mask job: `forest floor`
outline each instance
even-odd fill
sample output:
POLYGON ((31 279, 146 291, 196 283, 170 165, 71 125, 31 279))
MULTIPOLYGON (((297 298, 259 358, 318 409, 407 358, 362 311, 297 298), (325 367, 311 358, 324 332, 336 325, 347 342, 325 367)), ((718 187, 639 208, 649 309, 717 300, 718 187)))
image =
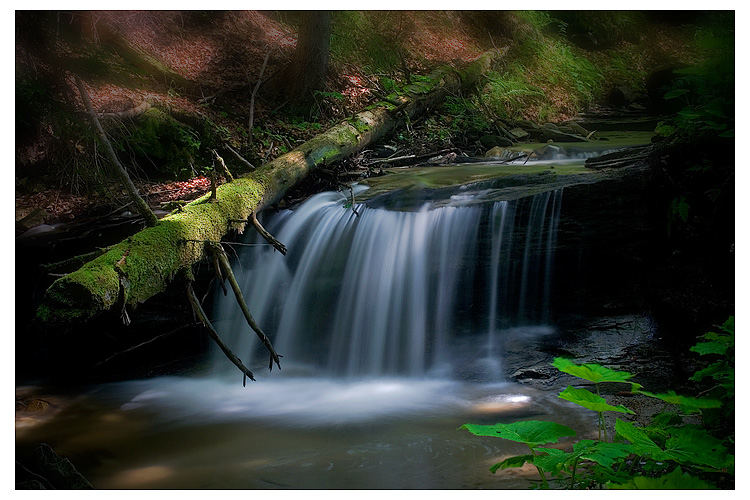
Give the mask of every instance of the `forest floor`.
MULTIPOLYGON (((269 61, 262 78, 265 83, 289 63, 296 43, 295 14, 252 11, 213 12, 97 11, 80 13, 86 45, 58 40, 58 49, 70 55, 88 75, 86 85, 97 113, 121 113, 147 102, 176 115, 188 113, 205 117, 254 165, 287 152, 334 123, 370 105, 414 75, 425 74, 441 64, 460 65, 497 45, 510 47, 508 61, 484 90, 490 102, 471 103, 465 96, 457 96, 446 108, 414 125, 409 134, 397 133, 390 142, 399 150, 418 154, 450 147, 481 156, 487 148, 478 143, 476 135, 488 126, 486 111, 521 118, 558 121, 568 119, 596 102, 582 102, 583 97, 604 99, 608 87, 621 84, 622 75, 611 69, 638 54, 640 67, 630 68, 631 90, 643 98, 646 74, 660 57, 669 61, 688 60, 695 57, 680 27, 665 26, 656 44, 651 33, 643 31, 638 42, 623 42, 608 52, 571 49, 556 35, 549 35, 549 20, 503 12, 476 14, 457 12, 335 12, 326 89, 307 117, 288 114, 282 99, 262 84, 254 106, 255 128, 253 144, 247 142, 247 118, 250 113, 250 91, 257 81, 265 56, 269 61), (599 90, 585 89, 571 75, 582 70, 599 90), (126 49, 108 44, 113 33, 136 53, 135 59, 126 49), (514 76, 518 65, 531 67, 523 82, 514 76), (607 69, 594 74, 590 60, 607 69), (147 62, 151 70, 143 71, 140 58, 147 62)), ((61 137, 50 125, 42 123, 42 132, 31 141, 16 140, 16 222, 36 211, 34 219, 49 224, 69 221, 79 216, 123 206, 128 200, 115 188, 102 186, 103 168, 92 139, 68 139, 68 154, 60 155, 52 143, 61 137)), ((187 173, 163 172, 133 157, 131 175, 152 206, 171 200, 194 198, 210 187, 200 164, 187 173)), ((22 69, 41 64, 20 40, 16 43, 16 63, 22 69)), ((158 164, 161 159, 157 153, 146 163, 158 164)), ((17 73, 17 86, 25 71, 17 73)))

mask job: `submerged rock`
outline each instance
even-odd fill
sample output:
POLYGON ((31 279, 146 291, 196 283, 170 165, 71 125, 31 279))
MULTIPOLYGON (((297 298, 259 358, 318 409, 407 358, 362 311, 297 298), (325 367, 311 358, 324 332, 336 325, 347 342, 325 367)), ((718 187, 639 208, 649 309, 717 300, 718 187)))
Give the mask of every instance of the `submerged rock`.
POLYGON ((509 158, 511 154, 514 154, 509 150, 502 147, 496 146, 486 152, 484 156, 489 159, 505 159, 509 158))

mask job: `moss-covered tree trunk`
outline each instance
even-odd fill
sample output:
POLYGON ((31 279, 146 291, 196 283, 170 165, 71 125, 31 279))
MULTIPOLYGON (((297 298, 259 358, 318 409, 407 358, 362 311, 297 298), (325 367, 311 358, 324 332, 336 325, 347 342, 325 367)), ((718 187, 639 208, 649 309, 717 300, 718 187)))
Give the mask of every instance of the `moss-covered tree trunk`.
POLYGON ((208 194, 186 205, 183 210, 164 217, 156 226, 145 229, 113 247, 106 253, 73 272, 55 281, 47 291, 38 312, 40 320, 69 323, 87 320, 124 304, 133 307, 165 289, 174 277, 204 258, 205 241, 218 241, 233 227, 239 227, 233 220, 247 219, 253 211, 258 211, 280 199, 287 191, 317 167, 336 162, 355 153, 389 133, 407 115, 412 118, 439 104, 447 94, 471 88, 503 52, 494 50, 485 53, 464 69, 441 68, 432 74, 429 82, 410 86, 406 94, 394 97, 402 104, 381 103, 340 123, 293 150, 262 166, 253 172, 219 187, 215 201, 210 201, 208 194))

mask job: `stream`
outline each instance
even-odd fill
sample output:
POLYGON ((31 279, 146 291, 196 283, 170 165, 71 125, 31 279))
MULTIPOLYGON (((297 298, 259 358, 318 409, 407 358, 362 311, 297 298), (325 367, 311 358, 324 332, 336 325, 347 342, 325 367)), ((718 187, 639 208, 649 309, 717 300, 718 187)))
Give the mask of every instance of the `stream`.
POLYGON ((458 428, 465 423, 509 422, 520 419, 554 420, 578 431, 579 437, 595 435, 595 415, 556 397, 556 391, 511 380, 506 358, 512 345, 516 359, 523 348, 561 336, 556 318, 566 313, 556 295, 558 232, 570 182, 587 182, 583 160, 609 149, 581 146, 512 165, 473 165, 402 170, 419 181, 407 187, 398 171, 353 189, 354 207, 348 193, 327 192, 314 195, 299 206, 264 215, 263 225, 290 249, 284 257, 248 230, 241 241, 251 246, 237 247, 233 265, 252 313, 272 339, 282 357, 282 371, 267 372, 268 358, 248 327, 233 297, 217 291, 211 299, 214 325, 235 352, 256 372, 257 381, 243 387, 241 375, 216 348, 190 375, 126 381, 45 393, 43 388, 17 387, 17 394, 33 394, 51 405, 44 413, 21 412, 16 419, 16 443, 49 442, 59 455, 68 457, 96 488, 192 488, 389 489, 529 488, 537 474, 529 467, 490 474, 490 465, 524 451, 524 447, 502 439, 478 438, 458 428))

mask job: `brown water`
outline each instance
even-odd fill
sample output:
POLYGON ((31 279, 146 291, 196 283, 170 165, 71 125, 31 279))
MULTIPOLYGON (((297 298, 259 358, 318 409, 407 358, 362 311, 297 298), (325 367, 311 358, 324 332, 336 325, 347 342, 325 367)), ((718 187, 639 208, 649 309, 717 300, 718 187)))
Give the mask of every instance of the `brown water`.
POLYGON ((271 376, 244 387, 235 380, 170 377, 97 386, 78 396, 54 396, 32 388, 19 388, 18 393, 36 394, 52 404, 44 411, 17 413, 17 445, 48 441, 60 455, 68 457, 96 488, 270 488, 377 489, 529 488, 537 472, 528 468, 490 473, 487 468, 508 456, 525 452, 523 446, 500 439, 476 437, 457 427, 466 422, 489 423, 528 419, 555 420, 582 432, 596 428, 592 415, 550 394, 511 384, 474 384, 424 379, 384 378, 349 381, 271 376))

